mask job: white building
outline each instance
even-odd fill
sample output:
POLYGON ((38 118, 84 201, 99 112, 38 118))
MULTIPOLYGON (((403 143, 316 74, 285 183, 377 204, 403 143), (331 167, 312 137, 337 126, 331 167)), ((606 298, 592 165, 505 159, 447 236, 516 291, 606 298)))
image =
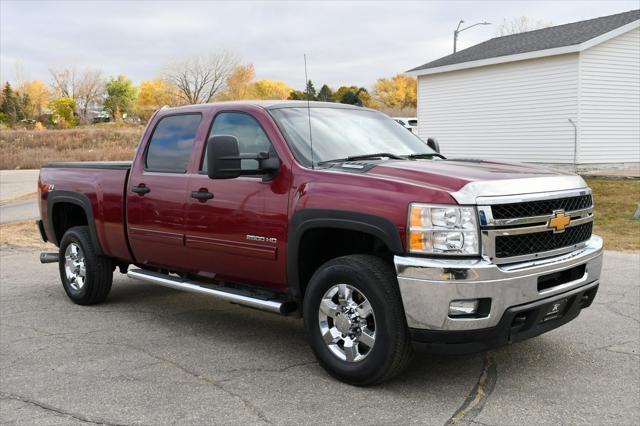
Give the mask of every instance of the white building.
POLYGON ((408 74, 418 76, 418 135, 425 139, 433 136, 439 141, 443 154, 450 156, 545 163, 593 165, 640 164, 640 9, 629 12, 492 39, 410 70, 408 74))

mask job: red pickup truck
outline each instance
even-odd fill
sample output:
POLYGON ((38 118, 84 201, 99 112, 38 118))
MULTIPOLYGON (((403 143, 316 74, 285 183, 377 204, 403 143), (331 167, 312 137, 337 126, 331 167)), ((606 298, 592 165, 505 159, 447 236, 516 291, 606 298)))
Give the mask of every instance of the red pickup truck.
POLYGON ((159 110, 151 119, 143 135, 132 163, 55 163, 43 167, 39 176, 40 230, 43 239, 60 247, 57 253, 41 253, 41 262, 58 262, 63 288, 75 304, 95 304, 106 300, 116 269, 132 278, 197 293, 272 312, 302 316, 308 341, 319 361, 335 377, 358 386, 379 383, 402 372, 415 349, 442 352, 478 351, 532 337, 567 323, 592 303, 598 287, 602 261, 602 239, 592 234, 593 210, 591 191, 579 176, 534 166, 483 161, 445 159, 434 140, 425 142, 385 115, 369 109, 329 103, 272 101, 206 104, 159 110))

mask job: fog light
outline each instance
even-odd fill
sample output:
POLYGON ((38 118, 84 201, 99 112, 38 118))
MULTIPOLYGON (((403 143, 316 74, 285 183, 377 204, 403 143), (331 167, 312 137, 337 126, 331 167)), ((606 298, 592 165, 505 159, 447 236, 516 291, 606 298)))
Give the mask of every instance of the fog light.
POLYGON ((457 300, 450 302, 449 311, 449 316, 453 317, 458 316, 471 315, 477 313, 479 303, 479 299, 471 299, 469 300, 457 300))

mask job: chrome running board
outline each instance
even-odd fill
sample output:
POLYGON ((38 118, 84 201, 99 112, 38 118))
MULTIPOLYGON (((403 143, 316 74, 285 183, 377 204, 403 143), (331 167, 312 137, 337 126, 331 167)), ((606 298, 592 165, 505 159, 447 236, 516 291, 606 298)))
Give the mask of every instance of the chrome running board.
POLYGON ((270 299, 267 300, 255 297, 248 292, 242 294, 230 291, 226 288, 221 286, 218 289, 206 287, 199 283, 191 281, 165 274, 139 269, 127 271, 127 276, 131 278, 148 282, 171 288, 210 296, 233 303, 271 312, 283 314, 287 314, 295 311, 295 303, 293 302, 270 299))

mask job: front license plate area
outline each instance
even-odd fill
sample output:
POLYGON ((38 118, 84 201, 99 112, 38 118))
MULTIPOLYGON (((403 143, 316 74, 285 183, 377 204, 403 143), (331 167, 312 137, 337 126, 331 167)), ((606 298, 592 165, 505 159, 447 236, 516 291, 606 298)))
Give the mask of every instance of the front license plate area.
POLYGON ((550 303, 545 307, 546 311, 541 321, 540 322, 542 323, 562 317, 565 313, 568 302, 567 298, 559 300, 550 303))

